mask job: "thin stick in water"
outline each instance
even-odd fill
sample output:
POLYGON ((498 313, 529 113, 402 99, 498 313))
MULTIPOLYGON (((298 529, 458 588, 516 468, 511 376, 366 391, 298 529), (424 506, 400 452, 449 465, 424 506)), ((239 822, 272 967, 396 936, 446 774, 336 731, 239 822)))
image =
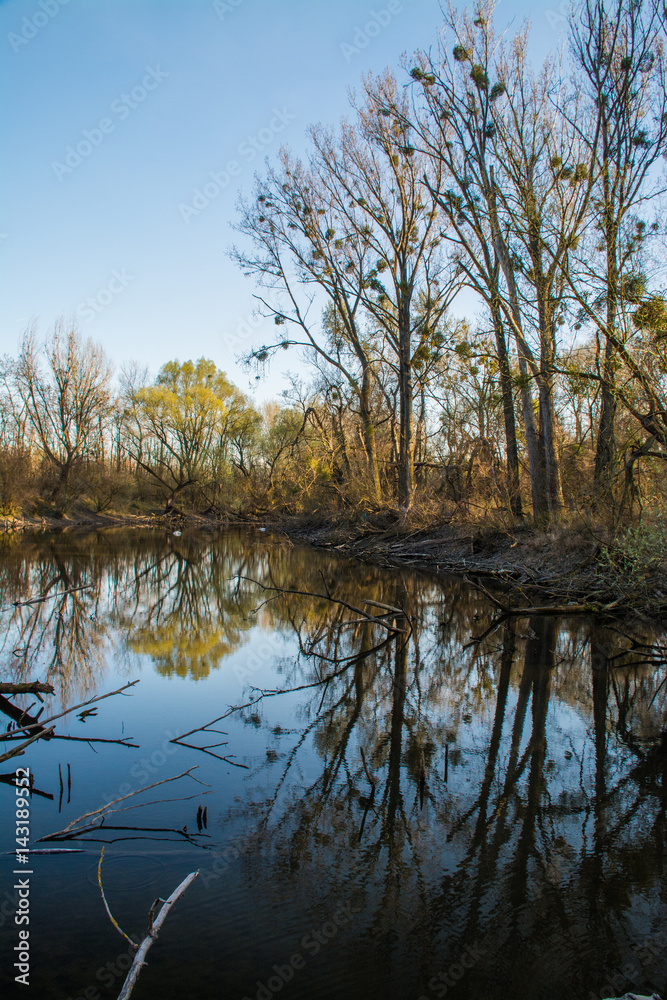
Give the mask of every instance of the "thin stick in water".
POLYGON ((160 899, 156 900, 150 912, 148 932, 140 945, 117 1000, 128 1000, 131 994, 141 969, 145 963, 145 958, 149 949, 157 938, 160 929, 169 911, 179 897, 184 894, 187 889, 198 876, 200 872, 196 871, 188 875, 164 902, 154 922, 153 915, 154 909, 160 899))

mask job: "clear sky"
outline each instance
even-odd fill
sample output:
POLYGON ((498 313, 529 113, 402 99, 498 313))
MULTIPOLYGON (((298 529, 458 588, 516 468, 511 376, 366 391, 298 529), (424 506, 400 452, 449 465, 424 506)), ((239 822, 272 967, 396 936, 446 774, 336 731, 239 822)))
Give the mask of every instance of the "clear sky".
MULTIPOLYGON (((347 111, 348 92, 366 71, 399 66, 401 54, 435 43, 442 18, 437 0, 139 0, 0 0, 0 57, 3 150, 1 156, 0 253, 2 307, 0 353, 15 354, 22 330, 35 317, 43 335, 59 315, 75 316, 83 334, 99 341, 117 364, 133 358, 156 372, 164 361, 209 356, 244 390, 254 387, 260 399, 277 393, 283 385, 281 370, 299 368, 297 356, 285 357, 262 384, 236 364, 236 355, 262 337, 262 327, 251 328, 253 284, 227 258, 239 189, 248 191, 255 171, 285 143, 298 153, 305 148, 305 129, 313 122, 337 122, 347 111)), ((545 4, 500 0, 498 25, 518 28, 525 16, 531 17, 536 57, 557 41, 566 24, 557 0, 545 4)), ((274 326, 266 323, 264 336, 272 339, 274 326)))

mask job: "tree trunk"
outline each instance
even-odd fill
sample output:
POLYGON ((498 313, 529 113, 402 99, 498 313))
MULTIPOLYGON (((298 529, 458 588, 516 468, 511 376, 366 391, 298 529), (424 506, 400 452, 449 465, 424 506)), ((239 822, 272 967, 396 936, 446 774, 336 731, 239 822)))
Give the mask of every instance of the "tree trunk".
POLYGON ((519 477, 519 466, 512 381, 507 346, 498 302, 494 301, 491 307, 500 375, 500 383, 503 406, 504 424, 506 443, 506 473, 510 510, 513 516, 522 517, 522 502, 519 477))
POLYGON ((522 320, 517 287, 508 247, 500 232, 493 204, 494 247, 506 281, 509 297, 509 305, 517 348, 521 383, 522 412, 526 437, 533 512, 533 516, 536 521, 543 520, 548 513, 544 449, 537 429, 530 385, 529 359, 523 336, 522 320))
POLYGON ((530 375, 527 362, 520 342, 517 342, 519 366, 522 382, 521 392, 522 410, 528 455, 533 513, 533 517, 537 521, 543 520, 548 513, 545 461, 543 442, 539 433, 535 416, 532 393, 529 386, 530 375))
POLYGON ((404 507, 409 505, 414 487, 414 451, 413 428, 413 394, 410 340, 410 315, 409 304, 405 303, 399 309, 399 454, 398 477, 398 504, 404 507))
POLYGON ((615 227, 609 227, 606 233, 607 245, 607 285, 606 308, 606 328, 608 332, 606 338, 601 397, 601 406, 597 437, 594 476, 594 483, 597 499, 602 500, 609 498, 615 455, 615 441, 614 428, 616 409, 616 400, 613 388, 614 375, 613 368, 614 346, 608 334, 615 335, 618 286, 618 271, 616 262, 615 249, 617 238, 615 227))
POLYGON ((541 375, 539 388, 541 429, 544 446, 546 489, 549 514, 553 517, 557 517, 563 506, 563 500, 559 458, 557 453, 555 419, 553 396, 552 376, 550 372, 546 372, 541 375))
POLYGON ((370 367, 364 366, 362 376, 362 383, 360 397, 360 411, 363 428, 363 438, 367 464, 374 499, 379 500, 380 496, 380 481, 376 445, 375 426, 372 415, 370 398, 371 388, 371 374, 370 367))

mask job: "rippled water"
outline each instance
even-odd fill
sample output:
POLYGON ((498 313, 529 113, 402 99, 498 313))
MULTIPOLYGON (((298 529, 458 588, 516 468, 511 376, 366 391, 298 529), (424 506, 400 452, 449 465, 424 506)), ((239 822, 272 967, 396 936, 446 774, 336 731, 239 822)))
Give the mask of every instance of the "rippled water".
MULTIPOLYGON (((0 539, 1 680, 50 680, 57 693, 45 699, 42 718, 138 679, 134 688, 57 721, 56 737, 3 764, 1 852, 13 851, 15 793, 7 782, 16 766, 28 766, 35 778, 30 820, 32 848, 77 848, 80 853, 33 855, 30 880, 30 988, 13 983, 15 858, 2 854, 2 996, 98 1000, 117 997, 132 953, 105 913, 98 883, 99 854, 105 845, 102 878, 111 912, 126 934, 144 935, 150 905, 198 868, 200 877, 171 911, 135 988, 136 1000, 316 998, 586 998, 667 990, 665 850, 667 791, 667 672, 651 628, 606 625, 593 619, 541 617, 499 622, 484 596, 457 579, 439 580, 403 570, 382 570, 250 532, 217 534, 104 531, 0 539), (107 802, 197 767, 188 775, 130 797, 74 839, 39 841, 107 802), (355 611, 365 600, 404 609, 406 614, 368 623, 355 611), (329 594, 336 600, 279 594, 269 587, 329 594), (47 601, 14 607, 39 594, 47 601)), ((35 697, 13 699, 27 708, 35 697)), ((364 604, 378 618, 386 611, 364 604)))

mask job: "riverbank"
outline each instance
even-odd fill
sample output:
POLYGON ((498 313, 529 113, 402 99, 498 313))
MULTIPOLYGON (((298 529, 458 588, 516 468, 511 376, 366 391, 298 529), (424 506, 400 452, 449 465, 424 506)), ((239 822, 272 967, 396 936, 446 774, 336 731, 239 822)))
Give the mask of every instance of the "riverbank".
POLYGON ((616 616, 636 616, 667 621, 667 597, 665 581, 665 550, 656 558, 650 547, 613 540, 584 522, 541 529, 526 525, 508 527, 446 524, 418 527, 395 525, 390 527, 356 526, 349 523, 304 525, 296 521, 282 523, 279 530, 293 541, 338 552, 385 568, 407 567, 441 576, 454 575, 467 577, 496 593, 499 606, 508 609, 548 605, 616 616))
POLYGON ((387 568, 404 566, 440 575, 467 576, 506 594, 500 603, 521 608, 548 601, 560 606, 586 605, 591 612, 606 610, 614 614, 632 614, 667 620, 667 596, 664 590, 664 570, 659 560, 642 558, 583 522, 539 530, 526 524, 509 527, 475 525, 390 523, 388 517, 359 523, 348 517, 324 522, 309 518, 238 519, 189 512, 137 515, 78 511, 69 516, 16 519, 4 518, 0 523, 0 532, 89 530, 123 527, 162 530, 216 530, 232 526, 266 529, 293 542, 333 551, 387 568))

